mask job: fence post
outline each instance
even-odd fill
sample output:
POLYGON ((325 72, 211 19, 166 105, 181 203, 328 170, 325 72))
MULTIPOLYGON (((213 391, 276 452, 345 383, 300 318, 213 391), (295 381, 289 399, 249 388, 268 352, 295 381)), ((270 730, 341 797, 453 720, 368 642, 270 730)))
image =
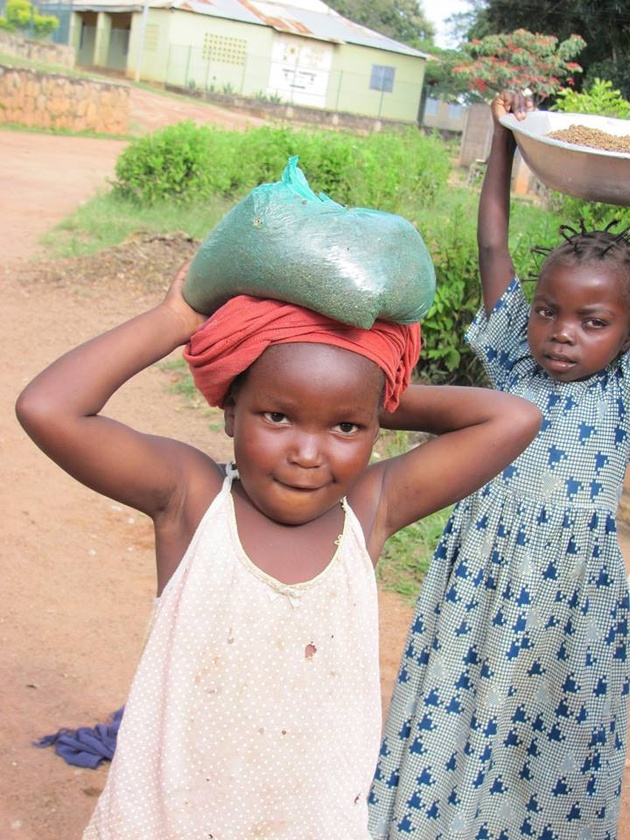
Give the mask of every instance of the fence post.
POLYGON ((343 70, 339 70, 339 79, 337 87, 336 99, 335 106, 335 110, 339 112, 339 101, 341 90, 342 80, 343 74, 343 70))
POLYGON ((191 47, 190 43, 188 46, 186 62, 184 78, 183 82, 184 86, 188 87, 190 80, 189 76, 190 74, 191 47))

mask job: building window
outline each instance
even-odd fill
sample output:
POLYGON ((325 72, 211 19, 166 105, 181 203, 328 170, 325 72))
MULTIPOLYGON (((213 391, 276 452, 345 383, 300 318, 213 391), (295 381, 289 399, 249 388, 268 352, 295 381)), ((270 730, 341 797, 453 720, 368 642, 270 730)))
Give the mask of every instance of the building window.
POLYGON ((370 83, 370 89, 391 93, 393 91, 395 72, 395 67, 379 65, 373 65, 372 68, 370 83))
POLYGON ((461 120, 463 116, 463 106, 458 103, 449 103, 448 110, 448 120, 461 120))
POLYGON ((437 116, 439 111, 440 99, 429 97, 426 99, 424 111, 425 116, 437 116))

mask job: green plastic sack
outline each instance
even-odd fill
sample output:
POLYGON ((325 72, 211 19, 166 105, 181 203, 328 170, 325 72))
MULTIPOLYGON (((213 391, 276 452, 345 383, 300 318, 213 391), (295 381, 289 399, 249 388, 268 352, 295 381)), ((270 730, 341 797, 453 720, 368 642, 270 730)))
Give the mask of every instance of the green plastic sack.
POLYGON ((363 208, 347 209, 323 194, 315 195, 297 164, 299 158, 291 157, 284 171, 281 181, 256 187, 224 217, 201 244, 189 268, 183 290, 185 300, 198 311, 209 315, 230 298, 240 294, 277 299, 309 308, 341 322, 369 329, 377 319, 411 324, 421 320, 430 308, 435 290, 435 274, 432 262, 421 236, 410 222, 397 215, 363 208))

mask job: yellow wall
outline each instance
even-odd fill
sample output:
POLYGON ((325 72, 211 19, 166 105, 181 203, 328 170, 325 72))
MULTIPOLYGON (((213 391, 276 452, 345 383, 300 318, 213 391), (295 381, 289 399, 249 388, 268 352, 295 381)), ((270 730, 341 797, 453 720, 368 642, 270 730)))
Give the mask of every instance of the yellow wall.
POLYGON ((334 110, 345 111, 413 123, 417 120, 424 75, 425 59, 371 48, 345 44, 337 46, 331 76, 331 84, 329 91, 328 107, 334 110), (395 67, 394 83, 392 92, 383 92, 369 88, 373 65, 395 67))

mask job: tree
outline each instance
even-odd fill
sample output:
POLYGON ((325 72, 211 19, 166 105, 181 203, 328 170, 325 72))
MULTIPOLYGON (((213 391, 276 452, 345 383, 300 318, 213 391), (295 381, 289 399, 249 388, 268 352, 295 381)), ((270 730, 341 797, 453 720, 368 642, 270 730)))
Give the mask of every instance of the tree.
POLYGON ((508 34, 491 35, 462 44, 462 54, 469 59, 453 69, 453 73, 467 82, 469 90, 483 99, 490 98, 494 93, 506 88, 531 89, 537 102, 552 96, 565 85, 574 85, 574 76, 582 71, 581 66, 572 60, 584 48, 585 43, 580 36, 572 36, 561 42, 554 36, 537 34, 521 29, 508 34))
POLYGON ((479 0, 468 0, 475 6, 471 14, 473 22, 468 31, 467 38, 473 39, 530 27, 533 20, 539 32, 551 33, 561 41, 567 39, 574 34, 580 35, 587 45, 580 57, 584 72, 582 79, 578 80, 577 87, 588 87, 596 77, 610 80, 626 97, 630 99, 630 8, 627 0, 525 0, 517 3, 512 0, 485 0, 483 6, 479 6, 479 0))
POLYGON ((20 32, 24 34, 42 38, 52 33, 60 25, 57 17, 41 15, 33 4, 27 0, 8 0, 5 9, 5 16, 0 18, 0 29, 11 32, 20 32))
POLYGON ((428 58, 425 67, 423 95, 434 98, 438 98, 450 102, 461 102, 470 99, 468 81, 458 74, 454 74, 453 70, 462 64, 462 53, 456 50, 442 49, 437 47, 430 42, 419 42, 417 46, 422 51, 428 54, 428 58))
POLYGON ((358 23, 395 40, 414 46, 418 41, 434 39, 435 34, 435 27, 426 17, 420 4, 415 0, 372 0, 368 3, 363 0, 334 0, 328 4, 331 8, 351 21, 358 23))

